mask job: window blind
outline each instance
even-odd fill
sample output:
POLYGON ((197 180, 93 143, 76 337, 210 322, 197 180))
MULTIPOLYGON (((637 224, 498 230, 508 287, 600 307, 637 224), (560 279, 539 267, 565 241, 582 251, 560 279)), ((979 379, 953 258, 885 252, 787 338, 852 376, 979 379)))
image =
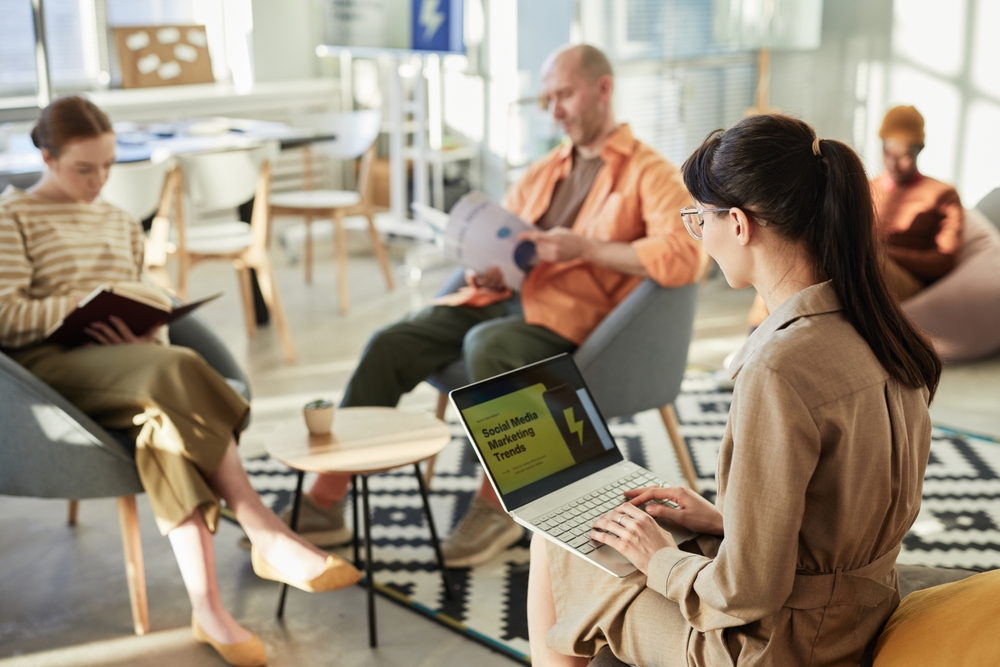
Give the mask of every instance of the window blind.
POLYGON ((716 43, 713 38, 713 3, 699 0, 578 0, 578 13, 583 40, 604 50, 616 70, 615 105, 619 120, 629 123, 635 136, 657 150, 679 166, 711 130, 731 126, 752 104, 756 81, 756 58, 754 52, 738 50, 716 43))
POLYGON ((24 0, 0 0, 0 95, 12 95, 34 94, 36 87, 36 74, 34 58, 34 30, 31 3, 24 0))

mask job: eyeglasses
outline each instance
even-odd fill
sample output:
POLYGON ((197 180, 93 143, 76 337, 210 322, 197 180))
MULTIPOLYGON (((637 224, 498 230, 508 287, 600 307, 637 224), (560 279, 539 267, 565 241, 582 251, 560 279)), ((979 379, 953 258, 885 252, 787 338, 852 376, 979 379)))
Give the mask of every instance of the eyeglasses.
POLYGON ((715 213, 729 212, 731 208, 707 208, 689 207, 680 210, 681 216, 685 226, 690 235, 697 240, 703 240, 703 229, 705 222, 702 214, 710 212, 715 213))

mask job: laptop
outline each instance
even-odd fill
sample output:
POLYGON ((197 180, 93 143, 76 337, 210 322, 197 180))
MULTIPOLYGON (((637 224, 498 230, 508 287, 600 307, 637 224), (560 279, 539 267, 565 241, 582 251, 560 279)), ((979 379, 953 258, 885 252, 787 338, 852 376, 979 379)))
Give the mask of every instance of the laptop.
MULTIPOLYGON (((623 491, 642 487, 668 485, 663 479, 624 458, 597 407, 571 355, 562 354, 450 392, 450 397, 487 475, 505 510, 515 521, 617 577, 625 577, 637 569, 612 547, 591 541, 589 535, 594 520, 625 502, 623 491)), ((678 544, 691 538, 695 534, 669 520, 657 519, 661 526, 670 531, 678 544)), ((659 501, 674 507, 672 501, 659 501)))

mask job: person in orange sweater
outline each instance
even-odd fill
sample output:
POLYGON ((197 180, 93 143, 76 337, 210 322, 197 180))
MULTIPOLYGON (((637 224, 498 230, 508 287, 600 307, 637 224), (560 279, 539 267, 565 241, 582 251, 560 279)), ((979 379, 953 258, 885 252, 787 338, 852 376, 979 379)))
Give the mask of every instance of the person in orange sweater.
POLYGON ((917 167, 917 157, 924 146, 924 118, 913 106, 898 106, 889 110, 884 118, 879 135, 883 141, 883 161, 886 171, 871 182, 880 237, 884 240, 887 253, 883 267, 890 289, 898 300, 905 300, 945 275, 955 267, 964 223, 964 213, 958 193, 953 187, 920 173, 917 167))
MULTIPOLYGON (((885 250, 882 259, 883 273, 891 294, 899 301, 908 299, 948 273, 956 266, 964 222, 964 213, 959 196, 954 187, 920 173, 917 167, 917 158, 925 143, 924 119, 914 106, 898 106, 889 110, 884 117, 879 134, 883 144, 883 161, 885 171, 871 181, 873 199, 876 215, 876 230, 885 250)), ((769 312, 758 294, 748 317, 748 325, 754 330, 767 316, 769 312)))
MULTIPOLYGON (((537 227, 525 235, 536 244, 538 263, 532 268, 518 295, 507 288, 497 267, 480 274, 467 273, 468 286, 446 299, 374 334, 345 391, 341 406, 392 406, 430 374, 462 357, 472 379, 478 381, 563 352, 573 352, 590 333, 645 277, 667 287, 693 283, 704 261, 701 249, 685 230, 679 210, 692 204, 678 169, 633 136, 628 126, 617 121, 612 108, 613 71, 605 55, 592 46, 579 45, 556 51, 543 66, 546 105, 569 139, 534 164, 506 196, 506 208, 537 227)), ((523 530, 503 511, 486 479, 469 510, 441 547, 448 567, 466 567, 485 562, 522 538, 523 530)), ((321 475, 304 498, 298 526, 303 537, 324 546, 347 542, 352 532, 344 525, 341 503, 351 479, 347 475, 321 475)))

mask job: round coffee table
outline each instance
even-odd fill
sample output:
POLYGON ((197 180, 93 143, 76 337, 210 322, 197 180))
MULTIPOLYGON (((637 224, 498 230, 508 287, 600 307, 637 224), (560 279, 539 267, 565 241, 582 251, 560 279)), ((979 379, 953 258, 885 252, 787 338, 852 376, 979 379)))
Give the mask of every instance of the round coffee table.
MULTIPOLYGON (((412 464, 419 487, 437 561, 447 597, 453 597, 428 499, 426 484, 418 463, 436 455, 450 442, 451 434, 446 424, 430 415, 383 407, 354 407, 336 409, 332 432, 321 436, 310 435, 302 417, 290 419, 267 437, 264 444, 267 454, 297 471, 297 480, 293 503, 291 526, 294 530, 297 526, 305 472, 348 474, 352 476, 354 535, 353 544, 355 565, 360 567, 358 519, 358 482, 360 477, 362 499, 370 643, 373 648, 377 645, 374 599, 373 563, 371 544, 371 516, 369 504, 368 479, 370 475, 412 464)), ((288 586, 282 583, 277 615, 282 616, 288 586)))

